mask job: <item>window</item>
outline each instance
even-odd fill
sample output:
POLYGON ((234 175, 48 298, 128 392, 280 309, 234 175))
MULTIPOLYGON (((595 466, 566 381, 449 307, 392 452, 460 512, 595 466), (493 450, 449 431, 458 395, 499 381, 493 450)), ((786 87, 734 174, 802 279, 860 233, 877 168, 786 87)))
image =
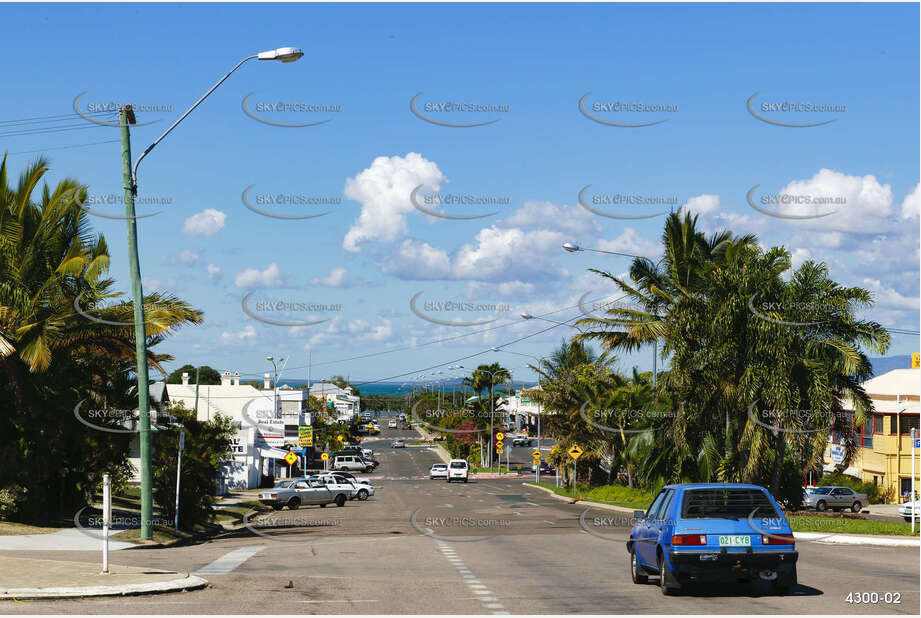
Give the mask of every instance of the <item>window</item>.
POLYGON ((662 490, 658 495, 653 502, 647 511, 645 515, 646 519, 653 519, 666 493, 666 490, 662 490))
POLYGON ((779 517, 775 508, 765 491, 757 489, 737 488, 715 489, 696 489, 686 491, 683 503, 682 518, 695 519, 743 519, 749 516, 774 518, 779 517))
POLYGON ((882 434, 883 432, 883 415, 875 414, 873 417, 873 433, 877 433, 882 434))
POLYGON ((899 433, 902 435, 910 435, 912 427, 917 431, 919 428, 919 415, 899 415, 899 433))
POLYGON ((866 425, 862 428, 861 435, 861 446, 864 448, 872 448, 874 435, 871 430, 870 426, 866 425))
POLYGON ((675 493, 673 490, 669 490, 666 496, 663 500, 658 510, 653 517, 653 519, 658 520, 663 520, 668 512, 671 503, 675 493))

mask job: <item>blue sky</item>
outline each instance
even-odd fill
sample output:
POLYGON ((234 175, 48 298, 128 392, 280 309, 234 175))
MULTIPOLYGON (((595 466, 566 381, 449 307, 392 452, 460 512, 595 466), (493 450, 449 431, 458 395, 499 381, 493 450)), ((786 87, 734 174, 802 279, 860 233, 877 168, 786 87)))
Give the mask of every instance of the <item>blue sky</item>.
MULTIPOLYGON (((249 61, 143 161, 139 196, 169 201, 161 206, 139 205, 138 214, 161 213, 138 221, 144 289, 174 293, 206 313, 203 326, 184 329, 157 348, 183 363, 204 364, 256 377, 268 368, 264 356, 291 357, 285 379, 304 378, 307 350, 312 349, 315 379, 342 373, 357 381, 413 374, 432 365, 500 361, 528 380, 524 357, 482 351, 517 339, 507 349, 541 357, 575 330, 550 323, 519 319, 522 311, 562 321, 578 315, 578 298, 610 299, 612 290, 586 268, 625 272, 629 258, 562 251, 561 242, 657 257, 663 217, 629 220, 597 216, 578 204, 579 191, 670 199, 699 215, 703 229, 757 234, 765 245, 786 245, 795 258, 827 261, 834 279, 873 290, 878 305, 866 315, 887 326, 917 329, 919 308, 918 6, 914 4, 580 5, 298 5, 294 4, 1 5, 6 30, 1 45, 6 59, 0 121, 39 118, 33 123, 0 123, 0 144, 15 175, 42 149, 52 162, 51 183, 70 176, 88 185, 91 195, 121 194, 119 143, 59 148, 118 139, 117 128, 101 127, 73 115, 73 99, 85 91, 78 107, 111 101, 170 107, 172 111, 139 113, 132 137, 135 157, 220 76, 247 54, 290 44, 306 53, 296 64, 249 61), (832 216, 802 221, 766 216, 747 205, 746 194, 756 184, 760 194, 842 196, 847 202, 832 216), (506 201, 495 206, 444 206, 451 215, 498 214, 470 221, 431 217, 413 208, 408 193, 421 183, 425 193, 465 194, 506 201), (427 113, 440 121, 495 123, 462 129, 425 122, 410 111, 410 100, 419 92, 418 107, 444 101, 493 105, 490 112, 427 113), (620 101, 665 107, 649 112, 598 112, 595 116, 619 122, 667 121, 642 128, 605 126, 580 113, 577 102, 588 93, 587 106, 620 101), (256 112, 266 120, 285 123, 330 122, 310 127, 278 127, 252 119, 242 111, 242 100, 251 92, 250 109, 261 103, 338 106, 339 111, 256 112), (339 205, 266 205, 265 196, 340 197, 339 205), (772 119, 787 122, 835 121, 819 127, 793 128, 762 122, 747 111, 745 102, 758 91, 754 105, 772 119), (835 112, 774 112, 760 105, 787 101, 830 105, 835 112), (313 219, 279 220, 246 209, 240 195, 251 185, 250 204, 286 215, 327 214, 313 219), (447 300, 497 306, 485 311, 439 311, 426 303, 447 300), (251 313, 281 322, 328 321, 295 327, 274 325, 246 315, 240 301, 252 291, 251 313), (410 309, 410 299, 422 291, 417 308, 441 321, 485 324, 451 327, 423 320, 410 309), (301 305, 284 313, 252 308, 280 299, 301 305), (302 311, 309 304, 342 305, 339 311, 302 311), (11 133, 68 127, 53 133, 11 133)), ((129 292, 124 221, 91 217, 109 244, 118 289, 129 292)), ((889 354, 917 352, 917 337, 896 335, 889 354)), ((651 351, 622 356, 622 366, 651 368, 651 351)), ((662 208, 599 205, 598 209, 635 214, 660 212, 662 208)))

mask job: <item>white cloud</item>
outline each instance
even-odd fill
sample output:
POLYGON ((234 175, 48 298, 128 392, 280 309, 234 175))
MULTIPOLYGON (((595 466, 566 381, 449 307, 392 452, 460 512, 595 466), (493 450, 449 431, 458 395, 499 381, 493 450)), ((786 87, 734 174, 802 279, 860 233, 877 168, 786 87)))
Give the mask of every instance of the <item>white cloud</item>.
POLYGON ((904 219, 918 219, 921 214, 921 184, 919 184, 906 196, 902 203, 901 210, 901 217, 904 219))
POLYGON ((407 239, 401 243, 397 249, 381 262, 381 270, 386 274, 394 275, 403 279, 439 279, 448 277, 450 270, 450 260, 447 253, 422 241, 407 239))
POLYGON ((804 248, 796 248, 791 251, 791 263, 794 270, 807 261, 813 259, 811 251, 804 248))
MULTIPOLYGON (((488 283, 472 281, 467 284, 465 292, 466 298, 487 299, 517 299, 529 297, 533 295, 538 291, 534 284, 520 281, 508 281, 496 283, 488 283)), ((487 303, 489 300, 481 300, 478 302, 487 303)))
POLYGON ((207 272, 209 280, 213 280, 220 279, 222 275, 222 270, 219 266, 212 264, 207 264, 207 272))
POLYGON ((247 269, 237 274, 235 278, 235 286, 242 288, 266 288, 281 287, 284 283, 280 269, 276 263, 271 263, 265 270, 261 271, 257 269, 247 269))
POLYGON ((921 299, 915 294, 908 296, 902 295, 891 287, 884 284, 878 279, 864 278, 861 285, 874 293, 874 299, 878 305, 888 308, 895 308, 905 310, 913 310, 916 315, 921 303, 921 299))
POLYGON ((174 256, 174 261, 188 266, 192 266, 199 262, 202 253, 186 249, 174 256))
POLYGON ((347 339, 351 345, 360 344, 378 344, 391 342, 394 335, 393 327, 390 319, 382 318, 378 323, 372 324, 363 320, 347 320, 341 317, 336 317, 327 325, 309 339, 306 347, 341 342, 347 339))
POLYGON ((505 219, 497 223, 497 227, 509 228, 514 227, 536 227, 546 229, 550 228, 568 233, 577 239, 582 236, 594 237, 601 233, 603 228, 598 216, 591 213, 580 206, 555 205, 550 202, 537 202, 529 201, 505 219))
POLYGON ((142 286, 145 292, 145 293, 155 291, 171 291, 175 289, 176 285, 176 278, 169 278, 165 280, 154 278, 150 278, 142 277, 142 286))
POLYGON ((812 204, 784 204, 776 206, 777 213, 792 215, 819 214, 836 211, 831 215, 817 219, 795 221, 797 225, 811 229, 827 231, 839 231, 860 234, 868 234, 885 232, 893 227, 889 218, 893 213, 893 194, 890 186, 881 184, 873 175, 855 176, 823 168, 810 179, 792 181, 778 192, 782 195, 808 197, 812 204), (844 199, 844 204, 814 205, 817 199, 844 199))
POLYGON ((650 258, 654 261, 658 260, 662 248, 659 243, 640 236, 638 232, 633 228, 628 227, 616 238, 608 240, 602 240, 598 242, 598 248, 602 250, 624 253, 650 258))
POLYGON ((341 288, 345 287, 349 287, 354 284, 346 268, 340 267, 334 267, 326 277, 320 278, 314 278, 309 281, 312 285, 341 288))
POLYGON ((702 194, 702 195, 690 198, 687 201, 681 208, 683 217, 684 212, 691 212, 692 214, 705 215, 715 212, 720 207, 720 197, 716 194, 702 194))
POLYGON ((464 244, 456 254, 451 278, 466 280, 493 281, 526 281, 558 279, 568 275, 566 270, 555 265, 552 260, 560 254, 564 237, 560 232, 542 229, 525 232, 519 228, 500 229, 495 227, 480 229, 475 238, 475 243, 464 244))
POLYGON ((209 208, 188 218, 184 221, 183 232, 192 235, 214 236, 224 227, 227 216, 224 212, 209 208))
POLYGON ((254 340, 255 340, 257 333, 252 325, 247 325, 243 330, 235 332, 223 332, 220 338, 222 343, 227 344, 231 344, 254 340))
POLYGON ((435 191, 439 190, 441 183, 448 181, 435 163, 426 159, 417 153, 411 152, 404 157, 396 156, 391 157, 381 156, 376 158, 370 166, 352 178, 346 180, 344 194, 346 198, 362 204, 361 213, 345 235, 342 246, 346 251, 357 252, 369 241, 394 242, 407 234, 406 215, 415 210, 410 199, 410 194, 420 184, 435 191))

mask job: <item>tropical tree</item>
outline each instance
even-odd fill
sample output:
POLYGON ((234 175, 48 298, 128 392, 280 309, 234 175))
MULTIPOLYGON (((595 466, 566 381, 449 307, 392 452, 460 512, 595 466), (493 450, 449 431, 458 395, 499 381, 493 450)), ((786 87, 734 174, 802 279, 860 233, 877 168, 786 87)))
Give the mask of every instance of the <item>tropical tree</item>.
MULTIPOLYGON (((0 168, 0 380, 0 488, 14 482, 29 488, 30 504, 40 510, 53 501, 61 503, 76 490, 89 495, 107 467, 123 470, 127 455, 126 437, 94 430, 75 420, 74 409, 79 402, 103 403, 120 399, 129 383, 124 377, 134 366, 135 353, 132 303, 115 300, 114 281, 106 277, 110 261, 104 237, 92 233, 87 213, 77 205, 86 201, 86 189, 73 179, 65 179, 52 188, 39 185, 48 170, 48 162, 41 158, 25 169, 14 187, 9 182, 5 156, 0 168)), ((152 294, 145 296, 148 361, 152 369, 162 371, 160 363, 172 357, 151 351, 179 326, 201 322, 201 313, 171 295, 152 294)))

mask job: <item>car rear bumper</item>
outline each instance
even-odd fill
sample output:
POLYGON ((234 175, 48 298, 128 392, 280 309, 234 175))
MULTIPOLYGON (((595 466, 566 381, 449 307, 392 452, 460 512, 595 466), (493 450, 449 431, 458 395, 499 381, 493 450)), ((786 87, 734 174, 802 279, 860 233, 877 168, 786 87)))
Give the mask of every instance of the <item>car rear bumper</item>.
POLYGON ((669 562, 675 574, 679 577, 750 578, 754 578, 762 571, 776 571, 779 576, 792 572, 798 559, 798 552, 794 550, 759 552, 731 552, 721 550, 716 552, 698 551, 672 551, 668 553, 669 562))

